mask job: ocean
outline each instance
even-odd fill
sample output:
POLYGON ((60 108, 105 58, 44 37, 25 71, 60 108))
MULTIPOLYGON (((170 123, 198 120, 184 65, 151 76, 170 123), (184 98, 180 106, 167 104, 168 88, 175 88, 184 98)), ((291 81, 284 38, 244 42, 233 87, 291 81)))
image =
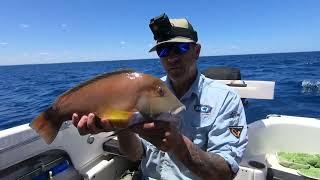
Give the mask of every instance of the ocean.
MULTIPOLYGON (((299 53, 288 53, 245 55, 219 56, 201 57, 198 62, 200 70, 202 71, 210 67, 224 66, 241 68, 242 79, 249 80, 264 80, 276 82, 274 100, 248 100, 248 104, 245 109, 248 123, 264 118, 269 114, 274 114, 300 116, 320 118, 320 52, 303 52, 299 53)), ((26 123, 28 123, 49 105, 60 94, 79 83, 97 75, 106 72, 122 69, 132 69, 159 77, 165 74, 158 59, 145 59, 140 60, 103 61, 93 62, 67 63, 52 64, 30 65, 0 66, 0 130, 5 129, 26 123)))

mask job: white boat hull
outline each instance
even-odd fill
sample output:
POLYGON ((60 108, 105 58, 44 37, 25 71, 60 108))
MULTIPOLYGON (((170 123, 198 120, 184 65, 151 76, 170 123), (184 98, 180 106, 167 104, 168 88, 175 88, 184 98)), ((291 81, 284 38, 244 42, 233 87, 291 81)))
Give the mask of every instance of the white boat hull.
POLYGON ((247 148, 241 163, 241 167, 235 180, 243 180, 247 179, 254 180, 258 180, 267 179, 267 174, 279 179, 306 179, 298 174, 296 170, 286 168, 280 165, 276 157, 276 152, 284 151, 291 152, 315 153, 320 154, 320 143, 317 142, 317 137, 320 137, 320 119, 300 117, 277 115, 269 115, 267 118, 262 120, 251 123, 248 127, 248 135, 249 139, 247 148), (256 161, 265 165, 265 168, 260 169, 252 166, 248 162, 256 161))
MULTIPOLYGON (((9 129, 0 131, 0 173, 12 166, 27 159, 52 149, 61 149, 68 153, 74 167, 84 179, 119 179, 120 175, 132 164, 123 157, 117 156, 110 156, 110 153, 103 151, 102 144, 107 141, 106 137, 108 133, 102 133, 92 136, 79 136, 76 128, 72 125, 66 123, 53 143, 48 145, 26 124, 9 129), (92 144, 88 143, 94 139, 92 144)), ((276 115, 250 124, 248 129, 249 143, 241 163, 240 169, 235 179, 238 180, 262 180, 267 179, 267 174, 272 172, 274 177, 279 177, 283 179, 302 178, 296 171, 280 166, 275 157, 275 153, 281 151, 315 153, 320 153, 320 143, 317 143, 317 137, 320 137, 320 120, 313 118, 286 116, 280 116, 276 115), (260 163, 263 167, 256 167, 252 162, 260 163)), ((6 176, 6 174, 0 174, 0 178, 6 176)))
MULTIPOLYGON (((84 136, 80 136, 75 127, 68 122, 64 124, 57 137, 52 144, 48 145, 38 135, 35 131, 30 128, 28 124, 23 125, 8 129, 0 132, 0 171, 20 162, 44 152, 56 149, 64 150, 69 155, 73 165, 85 179, 90 179, 99 177, 99 174, 103 175, 108 174, 109 179, 117 179, 129 166, 130 162, 124 158, 118 157, 107 160, 111 155, 103 150, 102 145, 106 140, 107 133, 101 133, 96 135, 90 136, 91 139, 94 138, 92 144, 87 143, 89 135, 84 136)), ((3 175, 4 174, 0 174, 0 180, 3 175)))

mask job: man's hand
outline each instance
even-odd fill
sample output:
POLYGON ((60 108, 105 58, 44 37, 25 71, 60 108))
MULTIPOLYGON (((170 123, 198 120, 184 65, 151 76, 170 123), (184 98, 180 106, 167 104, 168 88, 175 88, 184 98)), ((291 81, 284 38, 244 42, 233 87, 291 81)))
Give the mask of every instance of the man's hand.
POLYGON ((173 152, 178 151, 182 144, 184 143, 183 138, 176 126, 175 123, 171 122, 161 121, 154 121, 156 122, 147 123, 135 126, 133 130, 141 137, 145 139, 151 143, 159 149, 166 152, 173 152))
POLYGON ((96 134, 102 132, 108 132, 113 130, 112 126, 111 126, 107 120, 98 120, 93 113, 91 113, 88 115, 83 115, 80 120, 78 114, 74 113, 72 116, 72 121, 75 127, 77 127, 78 130, 80 135, 92 134, 96 134))
MULTIPOLYGON (((74 113, 72 116, 72 121, 74 125, 78 130, 80 135, 92 134, 96 134, 102 132, 106 132, 113 131, 114 129, 107 120, 101 120, 97 119, 93 113, 88 114, 90 115, 85 115, 81 117, 81 119, 80 120, 78 114, 74 113)), ((123 133, 118 134, 119 145, 120 147, 120 151, 127 156, 127 158, 133 161, 139 160, 142 157, 143 153, 143 148, 140 140, 137 136, 137 135, 132 132, 128 131, 124 131, 123 133)))

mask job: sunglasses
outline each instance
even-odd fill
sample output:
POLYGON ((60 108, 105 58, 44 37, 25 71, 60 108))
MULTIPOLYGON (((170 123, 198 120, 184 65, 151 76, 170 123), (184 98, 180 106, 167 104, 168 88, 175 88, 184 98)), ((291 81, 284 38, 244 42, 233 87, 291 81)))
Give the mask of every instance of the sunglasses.
POLYGON ((180 55, 185 53, 189 51, 191 43, 185 43, 181 42, 179 43, 170 43, 157 47, 156 49, 158 56, 162 58, 165 57, 169 56, 170 52, 173 50, 175 54, 176 54, 180 55))

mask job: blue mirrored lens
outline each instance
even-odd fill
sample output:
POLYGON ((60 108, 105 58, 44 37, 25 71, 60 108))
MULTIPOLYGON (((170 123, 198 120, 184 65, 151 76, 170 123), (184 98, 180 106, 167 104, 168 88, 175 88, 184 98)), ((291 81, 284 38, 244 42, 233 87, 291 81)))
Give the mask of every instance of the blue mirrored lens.
POLYGON ((178 49, 180 54, 182 54, 186 53, 189 49, 190 45, 189 47, 189 43, 178 43, 177 46, 178 48, 176 49, 178 49))
POLYGON ((168 56, 170 52, 170 48, 166 47, 161 48, 157 49, 157 53, 159 57, 167 57, 168 56))
POLYGON ((161 47, 158 47, 157 50, 156 50, 159 57, 165 57, 169 56, 170 53, 173 49, 175 54, 183 54, 187 52, 188 50, 189 52, 190 47, 190 43, 174 43, 176 44, 172 44, 161 47))

